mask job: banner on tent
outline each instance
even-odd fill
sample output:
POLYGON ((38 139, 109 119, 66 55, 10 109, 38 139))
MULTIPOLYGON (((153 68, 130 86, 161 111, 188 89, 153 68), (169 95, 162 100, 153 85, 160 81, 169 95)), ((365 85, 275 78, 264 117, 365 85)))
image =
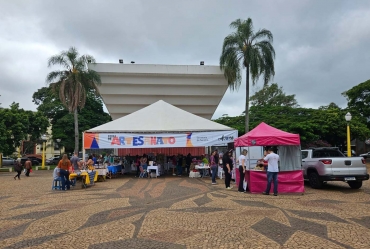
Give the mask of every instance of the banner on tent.
POLYGON ((122 133, 84 133, 84 149, 127 148, 150 148, 173 147, 191 147, 210 146, 216 144, 233 142, 237 135, 237 130, 232 130, 230 131, 200 132, 176 133, 162 133, 144 134, 122 133))

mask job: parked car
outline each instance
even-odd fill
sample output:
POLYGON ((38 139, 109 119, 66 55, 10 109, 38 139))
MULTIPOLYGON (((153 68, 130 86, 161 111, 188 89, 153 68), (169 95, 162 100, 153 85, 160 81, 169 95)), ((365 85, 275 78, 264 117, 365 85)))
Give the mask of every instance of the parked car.
POLYGON ((2 157, 2 166, 9 166, 14 165, 15 161, 13 158, 7 157, 2 157))
POLYGON ((359 189, 362 185, 362 181, 370 179, 366 166, 365 159, 361 157, 346 157, 335 147, 325 147, 321 148, 314 148, 306 150, 302 150, 302 168, 304 172, 304 179, 309 180, 310 186, 313 188, 321 188, 324 182, 331 181, 345 181, 352 189, 359 189))
POLYGON ((21 159, 21 163, 24 167, 24 163, 28 160, 26 159, 29 158, 31 161, 33 166, 37 166, 41 164, 42 162, 43 161, 39 158, 35 157, 23 157, 21 159))
MULTIPOLYGON (((353 150, 351 150, 351 155, 352 157, 356 156, 356 152, 353 150)), ((342 153, 346 156, 348 156, 347 153, 348 155, 347 151, 345 151, 342 153)))
POLYGON ((49 165, 56 165, 58 164, 60 160, 60 156, 55 156, 53 157, 52 157, 46 160, 46 164, 49 165))
POLYGON ((361 154, 358 156, 365 158, 365 159, 370 158, 370 152, 366 152, 368 153, 361 154))

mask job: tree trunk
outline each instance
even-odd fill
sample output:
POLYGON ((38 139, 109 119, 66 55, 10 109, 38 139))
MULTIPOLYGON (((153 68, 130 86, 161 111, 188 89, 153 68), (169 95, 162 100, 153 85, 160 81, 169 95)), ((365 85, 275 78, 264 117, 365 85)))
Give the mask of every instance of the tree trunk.
POLYGON ((76 110, 74 112, 74 119, 75 135, 75 147, 74 152, 77 153, 79 152, 79 137, 78 120, 78 112, 76 107, 76 110))
POLYGON ((245 112, 245 133, 249 132, 249 96, 249 66, 250 65, 246 66, 246 95, 245 112))

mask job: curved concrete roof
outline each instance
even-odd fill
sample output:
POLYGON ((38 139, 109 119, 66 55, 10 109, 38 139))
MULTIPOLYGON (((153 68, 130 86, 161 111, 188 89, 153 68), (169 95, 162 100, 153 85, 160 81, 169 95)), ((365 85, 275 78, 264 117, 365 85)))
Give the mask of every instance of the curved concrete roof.
POLYGON ((120 118, 147 106, 159 100, 163 100, 171 104, 184 110, 204 118, 211 119, 228 86, 227 82, 224 77, 223 73, 218 66, 190 65, 168 65, 120 64, 97 63, 99 64, 89 64, 89 68, 98 72, 101 77, 102 83, 99 87, 99 91, 108 110, 113 120, 120 118))

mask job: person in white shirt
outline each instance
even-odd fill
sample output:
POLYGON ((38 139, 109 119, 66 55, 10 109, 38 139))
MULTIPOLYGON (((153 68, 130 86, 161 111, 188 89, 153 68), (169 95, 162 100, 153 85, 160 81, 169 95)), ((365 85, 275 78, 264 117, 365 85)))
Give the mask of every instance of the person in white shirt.
POLYGON ((59 170, 61 170, 57 167, 56 166, 53 172, 53 176, 54 180, 59 181, 57 180, 61 180, 61 177, 59 175, 59 170))
POLYGON ((244 186, 243 185, 245 177, 246 163, 246 156, 248 152, 246 149, 243 149, 242 153, 239 157, 238 159, 239 165, 239 184, 238 191, 241 192, 246 192, 246 190, 244 190, 244 186))
POLYGON ((270 148, 269 147, 267 156, 262 160, 264 160, 268 162, 267 177, 267 184, 266 191, 262 193, 265 195, 269 195, 272 179, 274 182, 274 196, 277 196, 278 191, 278 171, 279 171, 278 167, 279 155, 278 155, 274 153, 272 148, 270 148))

